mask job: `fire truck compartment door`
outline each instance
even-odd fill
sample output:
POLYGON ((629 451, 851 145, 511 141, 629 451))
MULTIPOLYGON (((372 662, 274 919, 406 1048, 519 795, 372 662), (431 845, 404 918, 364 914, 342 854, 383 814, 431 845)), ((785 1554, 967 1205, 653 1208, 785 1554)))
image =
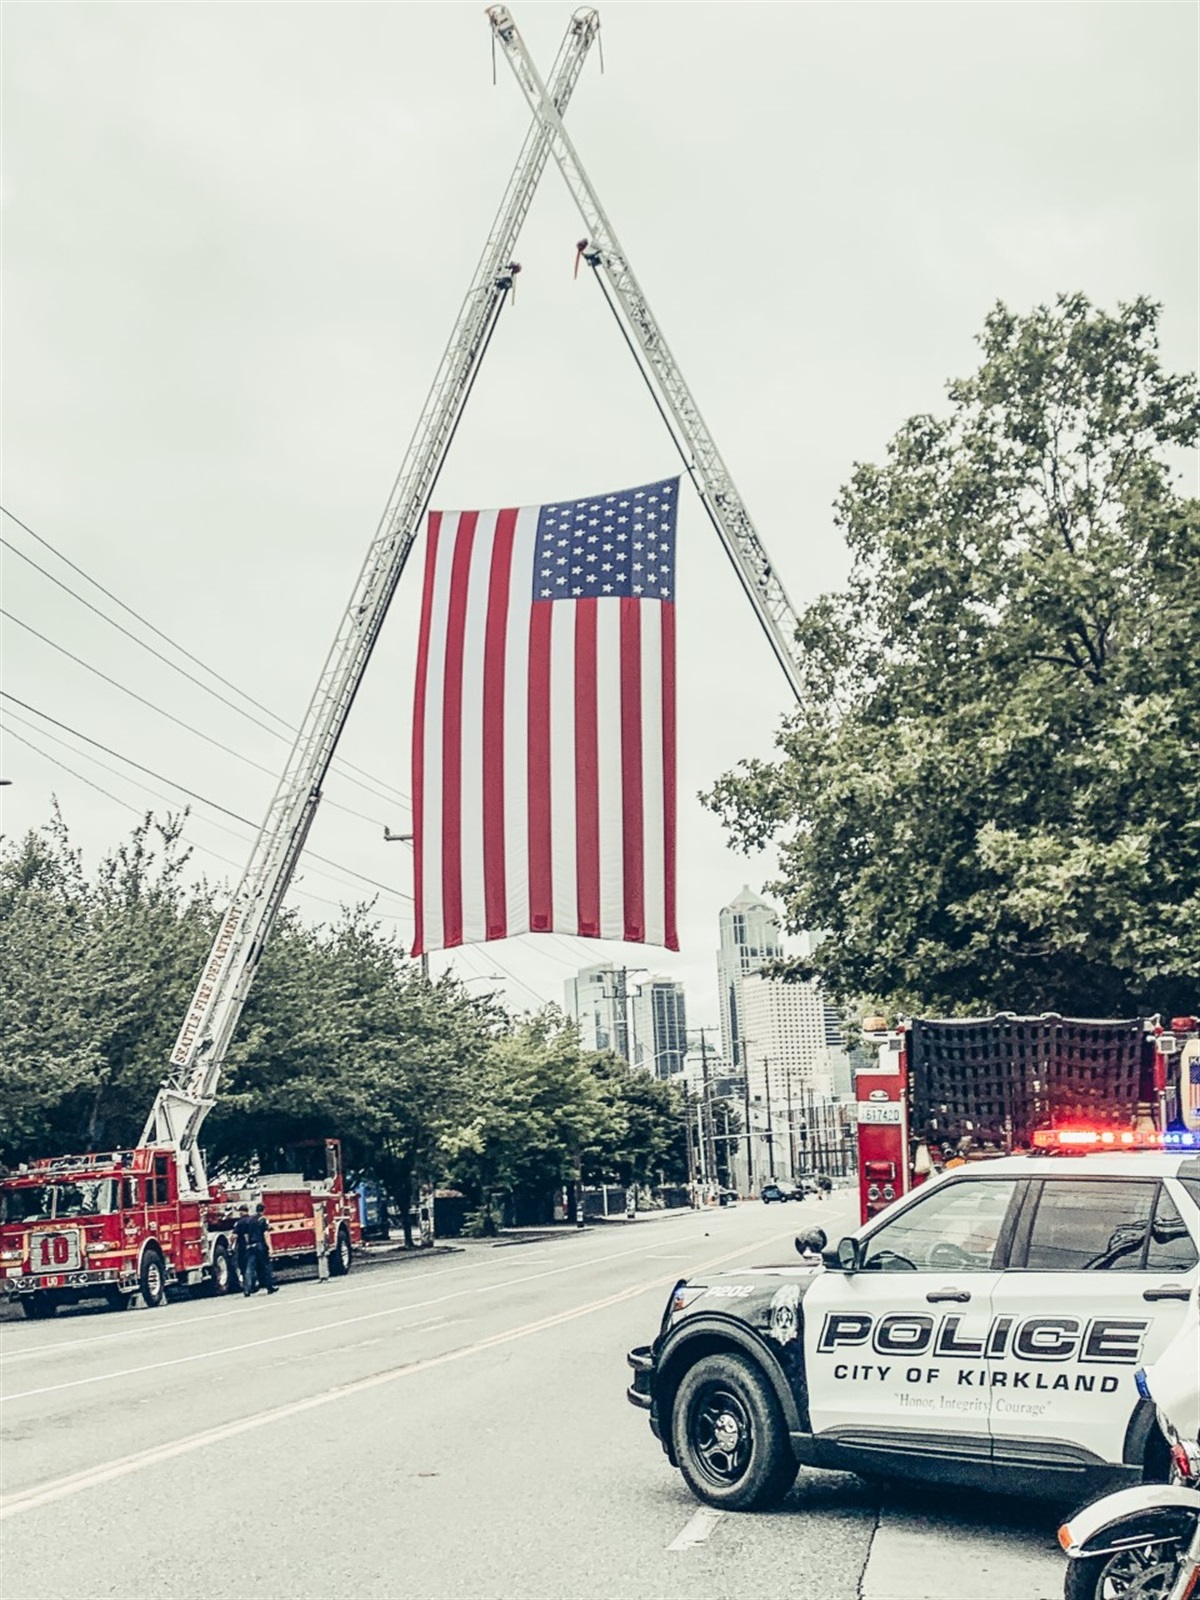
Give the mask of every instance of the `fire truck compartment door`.
POLYGON ((863 1266, 853 1274, 831 1269, 819 1275, 804 1299, 805 1349, 810 1414, 814 1431, 844 1445, 970 1456, 977 1460, 990 1461, 990 1392, 987 1382, 987 1345, 993 1312, 993 1296, 1001 1276, 995 1265, 1005 1234, 1005 1223, 1021 1186, 1015 1179, 969 1177, 946 1179, 924 1189, 862 1235, 863 1266))
POLYGON ((998 1346, 992 1372, 993 1430, 996 1457, 1031 1459, 1044 1444, 1082 1448, 1108 1462, 1121 1463, 1127 1427, 1138 1401, 1134 1373, 1157 1358, 1181 1326, 1199 1275, 1196 1208, 1155 1177, 1097 1174, 1043 1177, 1034 1185, 1015 1237, 1012 1263, 995 1292, 998 1346))

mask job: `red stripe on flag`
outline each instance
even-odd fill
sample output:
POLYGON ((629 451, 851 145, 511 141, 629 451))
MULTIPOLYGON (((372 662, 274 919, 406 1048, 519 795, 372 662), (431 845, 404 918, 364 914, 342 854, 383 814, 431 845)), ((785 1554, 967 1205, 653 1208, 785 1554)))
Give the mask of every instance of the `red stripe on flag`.
POLYGON ((429 514, 423 594, 420 617, 412 735, 414 891, 415 925, 412 955, 423 954, 424 946, 423 892, 424 776, 424 746, 426 719, 426 689, 428 670, 428 656, 438 543, 442 513, 434 511, 429 514))
POLYGON ((462 944, 463 935, 461 809, 462 753, 462 673, 464 634, 471 558, 478 513, 468 512, 460 514, 454 548, 448 604, 443 711, 443 741, 442 802, 443 824, 442 855, 444 949, 462 944))
POLYGON ((644 823, 643 806, 641 635, 642 602, 622 597, 620 604, 621 734, 624 903, 624 939, 640 943, 645 937, 644 823))
POLYGON ((554 927, 552 860, 550 653, 553 604, 534 602, 530 610, 527 715, 528 862, 529 874, 529 926, 532 931, 551 931, 554 927))
POLYGON ((600 937, 599 787, 597 715, 597 633, 596 600, 582 598, 575 603, 575 766, 578 935, 589 937, 600 937))
POLYGON ((492 554, 484 647, 482 787, 483 860, 486 937, 492 939, 507 937, 507 888, 505 854, 505 815, 504 710, 508 607, 516 509, 508 509, 498 512, 492 554))
POLYGON ((676 914, 676 766, 675 614, 673 603, 662 603, 662 695, 663 759, 665 948, 679 950, 676 914))

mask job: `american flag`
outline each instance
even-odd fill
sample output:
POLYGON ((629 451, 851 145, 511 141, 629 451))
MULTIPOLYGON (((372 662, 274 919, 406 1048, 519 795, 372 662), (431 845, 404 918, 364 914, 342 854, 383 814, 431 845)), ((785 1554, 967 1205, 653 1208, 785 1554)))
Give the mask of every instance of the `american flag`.
POLYGON ((412 728, 416 926, 414 954, 530 932, 555 932, 678 947, 675 906, 675 537, 679 478, 616 493, 513 510, 430 513, 412 728))

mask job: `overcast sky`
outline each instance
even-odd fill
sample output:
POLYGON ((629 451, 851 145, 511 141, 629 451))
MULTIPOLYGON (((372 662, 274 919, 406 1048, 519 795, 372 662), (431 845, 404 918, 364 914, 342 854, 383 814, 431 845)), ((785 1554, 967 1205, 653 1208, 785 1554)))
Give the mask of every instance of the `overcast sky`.
MULTIPOLYGON (((528 118, 503 59, 493 88, 489 29, 479 4, 11 4, 3 8, 3 504, 183 647, 294 723, 303 714, 485 238, 528 118)), ((945 408, 945 380, 973 370, 982 318, 998 298, 1019 311, 1077 289, 1106 307, 1144 292, 1163 301, 1166 364, 1193 369, 1197 356, 1197 7, 1139 4, 604 4, 604 75, 594 50, 567 116, 580 152, 795 606, 844 580, 848 561, 830 509, 855 460, 877 460, 906 415, 945 408)), ((548 168, 518 252, 524 267, 434 498, 445 507, 525 504, 619 488, 677 471, 676 457, 593 282, 571 278, 578 219, 557 172, 548 168)), ((774 862, 735 855, 695 794, 741 757, 768 755, 789 693, 698 503, 682 506, 678 568, 681 952, 530 937, 455 954, 461 976, 505 973, 512 1004, 557 999, 575 967, 612 956, 686 981, 691 1024, 716 1023, 716 912, 746 882, 761 887, 774 862)), ((265 770, 209 745, 7 620, 3 625, 4 688, 44 713, 244 817, 261 817, 288 746, 201 692, 4 550, 4 607, 26 625, 265 770)), ((2 701, 3 747, 5 832, 42 825, 56 793, 89 863, 174 790, 2 701)), ((408 569, 341 749, 384 790, 410 792, 409 734, 419 563, 408 569)), ((379 916, 410 934, 411 852, 381 836, 411 826, 407 807, 334 777, 321 815, 311 848, 387 886, 379 916)), ((190 826, 198 871, 235 879, 249 847, 248 831, 199 803, 190 826)), ((369 888, 307 859, 291 903, 320 919, 369 888)), ((570 8, 515 3, 514 17, 544 69, 555 54, 570 8)), ((2 536, 99 605, 115 609, 7 518, 2 536)))

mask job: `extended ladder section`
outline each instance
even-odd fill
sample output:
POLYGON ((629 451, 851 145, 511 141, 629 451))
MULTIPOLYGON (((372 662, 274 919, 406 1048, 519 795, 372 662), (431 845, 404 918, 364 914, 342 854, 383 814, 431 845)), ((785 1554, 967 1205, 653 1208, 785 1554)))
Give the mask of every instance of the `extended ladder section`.
POLYGON ((743 502, 633 272, 563 124, 552 93, 543 82, 506 7, 494 6, 488 12, 495 38, 499 41, 530 107, 550 141, 553 154, 584 221, 588 236, 583 248, 586 261, 602 272, 641 354, 644 371, 653 379, 706 509, 796 697, 803 698, 795 647, 796 615, 743 502))
MULTIPOLYGON (((406 455, 289 758, 186 1015, 140 1142, 175 1145, 182 1192, 204 1193, 208 1183, 198 1143, 199 1127, 213 1102, 223 1062, 260 959, 312 825, 327 772, 488 343, 519 267, 510 259, 551 147, 544 114, 531 126, 406 455)), ((600 24, 595 10, 576 11, 556 58, 547 95, 558 127, 600 24)))

